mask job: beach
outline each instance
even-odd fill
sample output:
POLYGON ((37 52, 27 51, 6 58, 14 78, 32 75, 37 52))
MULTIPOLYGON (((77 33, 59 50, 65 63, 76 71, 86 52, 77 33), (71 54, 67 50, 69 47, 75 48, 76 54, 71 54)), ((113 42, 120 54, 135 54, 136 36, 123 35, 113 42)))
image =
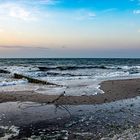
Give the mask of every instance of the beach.
POLYGON ((22 102, 27 101, 31 102, 44 103, 50 103, 61 105, 68 105, 95 104, 100 104, 109 102, 113 102, 119 100, 127 99, 136 97, 140 95, 140 79, 129 79, 125 80, 113 80, 102 82, 100 88, 106 93, 94 95, 89 96, 83 95, 85 96, 65 96, 64 94, 56 95, 48 95, 40 94, 36 92, 32 91, 27 91, 1 92, 0 95, 0 102, 16 101, 20 101, 22 102))
POLYGON ((87 96, 81 96, 49 95, 42 95, 38 93, 34 93, 33 91, 26 91, 6 92, 0 93, 0 122, 1 126, 10 126, 8 127, 1 127, 1 133, 7 131, 12 131, 10 138, 16 140, 23 138, 27 139, 29 136, 32 140, 41 138, 52 139, 88 139, 116 140, 120 138, 123 140, 127 139, 130 140, 133 136, 133 139, 140 138, 140 125, 139 127, 140 119, 139 105, 140 97, 139 98, 140 90, 140 79, 129 79, 125 80, 117 80, 105 81, 101 83, 101 88, 105 93, 97 95, 87 96))
POLYGON ((40 140, 45 139, 50 140, 54 139, 59 140, 59 139, 66 140, 83 140, 87 139, 92 140, 117 140, 120 138, 124 140, 140 139, 140 114, 139 110, 140 94, 140 65, 139 67, 140 60, 122 59, 66 59, 62 59, 58 60, 54 59, 36 59, 35 63, 33 59, 10 59, 4 61, 0 60, 1 64, 0 71, 0 139, 5 140, 40 140))

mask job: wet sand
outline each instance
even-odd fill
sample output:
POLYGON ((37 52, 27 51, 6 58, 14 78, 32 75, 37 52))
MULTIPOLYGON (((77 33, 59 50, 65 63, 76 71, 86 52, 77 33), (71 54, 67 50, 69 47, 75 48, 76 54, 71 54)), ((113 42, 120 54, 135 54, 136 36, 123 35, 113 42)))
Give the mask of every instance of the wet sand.
POLYGON ((32 91, 24 91, 6 92, 1 92, 0 95, 0 100, 1 104, 2 102, 19 101, 23 101, 21 102, 28 101, 40 103, 60 104, 67 105, 73 105, 92 104, 100 104, 104 103, 111 102, 124 99, 133 98, 140 95, 140 79, 129 79, 127 80, 115 80, 105 81, 101 83, 101 89, 105 92, 104 94, 100 94, 89 96, 83 95, 85 96, 65 96, 64 94, 60 95, 46 95, 42 94, 32 91))
POLYGON ((10 139, 18 140, 24 138, 30 138, 34 137, 37 139, 59 139, 66 140, 64 139, 77 140, 91 139, 100 140, 117 140, 120 138, 124 140, 129 136, 128 140, 131 140, 132 136, 135 140, 136 138, 140 139, 140 110, 139 112, 140 104, 140 97, 138 97, 140 94, 140 79, 133 79, 129 80, 118 80, 106 81, 101 83, 101 88, 106 93, 92 96, 66 96, 62 94, 61 96, 55 95, 46 95, 37 93, 33 91, 4 92, 0 93, 0 126, 8 126, 8 128, 0 128, 1 135, 4 135, 5 132, 11 131, 11 127, 16 126, 19 132, 14 136, 10 139))
POLYGON ((139 133, 137 139, 140 139, 140 112, 139 110, 140 106, 139 101, 140 103, 140 97, 136 97, 136 98, 124 100, 98 105, 61 105, 57 106, 52 104, 52 105, 34 103, 30 102, 9 102, 0 104, 0 126, 1 138, 4 133, 13 132, 17 128, 15 136, 12 136, 10 140, 19 140, 23 138, 26 140, 30 139, 33 140, 45 139, 50 140, 54 139, 59 140, 67 140, 65 139, 74 140, 83 140, 87 139, 92 140, 112 140, 113 137, 116 140, 120 137, 124 140, 126 140, 123 136, 129 137, 128 140, 132 140, 132 136, 136 140, 134 135, 138 132, 139 133), (101 139, 105 137, 107 139, 101 139), (34 137, 35 139, 32 139, 34 137))

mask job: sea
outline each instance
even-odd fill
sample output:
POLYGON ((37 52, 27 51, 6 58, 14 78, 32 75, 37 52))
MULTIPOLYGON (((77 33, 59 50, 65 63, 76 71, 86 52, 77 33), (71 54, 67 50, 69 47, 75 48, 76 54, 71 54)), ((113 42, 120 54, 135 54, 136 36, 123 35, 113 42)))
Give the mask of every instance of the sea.
POLYGON ((111 80, 123 79, 140 78, 140 59, 114 58, 58 58, 5 58, 7 59, 1 58, 0 61, 0 70, 5 70, 9 71, 11 73, 4 73, 0 71, 0 91, 12 91, 33 90, 42 94, 60 94, 65 93, 65 95, 79 96, 101 94, 105 93, 100 89, 100 84, 102 81, 111 80), (61 86, 34 84, 29 83, 27 79, 14 79, 14 73, 20 74, 37 79, 50 82, 61 86))

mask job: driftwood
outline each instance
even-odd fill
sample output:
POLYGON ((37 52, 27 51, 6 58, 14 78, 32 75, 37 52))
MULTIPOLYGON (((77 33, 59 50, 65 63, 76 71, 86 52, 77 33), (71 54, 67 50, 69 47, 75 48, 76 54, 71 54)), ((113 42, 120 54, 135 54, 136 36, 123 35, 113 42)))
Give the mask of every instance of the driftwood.
POLYGON ((14 78, 19 79, 20 79, 24 78, 28 80, 28 82, 32 83, 41 84, 48 85, 52 85, 59 86, 59 85, 45 81, 37 79, 31 77, 25 76, 24 75, 15 73, 14 76, 14 78))

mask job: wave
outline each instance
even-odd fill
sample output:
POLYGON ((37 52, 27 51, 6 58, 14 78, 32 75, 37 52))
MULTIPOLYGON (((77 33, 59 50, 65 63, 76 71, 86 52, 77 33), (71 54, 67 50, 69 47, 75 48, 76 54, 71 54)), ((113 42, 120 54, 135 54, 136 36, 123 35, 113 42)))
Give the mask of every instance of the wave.
POLYGON ((91 76, 88 74, 77 74, 67 73, 55 72, 51 71, 53 72, 49 71, 47 72, 35 72, 25 73, 26 76, 35 77, 33 78, 44 77, 53 77, 57 76, 60 77, 58 76, 67 77, 73 77, 80 76, 78 77, 83 76, 91 76))
POLYGON ((136 74, 140 73, 140 66, 123 66, 119 67, 119 68, 126 72, 129 72, 129 74, 136 74))
POLYGON ((73 77, 80 76, 78 77, 83 76, 91 76, 89 75, 76 74, 64 73, 51 72, 47 72, 47 76, 58 76, 69 77, 73 77))
POLYGON ((39 69, 35 67, 29 66, 30 67, 26 66, 10 66, 6 68, 7 71, 11 73, 21 73, 19 74, 29 72, 38 71, 39 69))
MULTIPOLYGON (((4 73, 5 71, 11 73, 9 72, 14 73, 26 73, 31 72, 31 73, 33 72, 37 74, 35 75, 44 75, 44 73, 43 74, 40 72, 44 72, 53 70, 65 71, 83 69, 107 69, 116 70, 131 71, 130 73, 136 73, 140 72, 140 67, 139 65, 135 66, 115 65, 105 65, 102 64, 98 65, 70 65, 54 66, 44 66, 28 67, 15 66, 13 67, 9 67, 5 70, 4 68, 4 73)), ((3 72, 3 68, 2 71, 0 71, 1 72, 3 72)), ((57 73, 56 74, 57 76, 57 73)))
POLYGON ((4 69, 0 69, 0 73, 9 74, 10 74, 10 72, 4 69))
POLYGON ((119 70, 120 69, 124 70, 135 69, 140 69, 140 66, 122 66, 116 65, 112 66, 98 65, 93 66, 89 65, 91 66, 86 65, 84 66, 58 66, 48 67, 40 66, 38 67, 40 71, 56 70, 70 70, 85 69, 114 69, 119 70))
POLYGON ((25 84, 29 82, 26 80, 17 80, 15 81, 4 81, 0 82, 0 87, 7 86, 11 86, 21 84, 25 84))
POLYGON ((63 66, 49 67, 44 67, 40 66, 38 67, 40 71, 44 71, 55 70, 62 70, 60 71, 65 70, 71 70, 84 69, 95 69, 93 68, 102 69, 112 69, 108 67, 103 65, 99 65, 101 66, 63 66))
MULTIPOLYGON (((37 67, 41 70, 34 73, 35 75, 33 76, 40 77, 52 77, 57 76, 70 77, 91 76, 92 76, 92 72, 87 73, 80 71, 75 73, 73 72, 69 72, 70 70, 74 70, 91 69, 97 69, 110 70, 109 73, 111 72, 115 72, 116 74, 116 72, 127 73, 131 75, 133 74, 137 74, 140 73, 140 66, 107 66, 102 65, 98 65, 94 66, 64 66, 48 67, 37 67), (61 72, 64 71, 66 72, 61 72)), ((97 75, 98 77, 98 73, 97 71, 97 75)))

